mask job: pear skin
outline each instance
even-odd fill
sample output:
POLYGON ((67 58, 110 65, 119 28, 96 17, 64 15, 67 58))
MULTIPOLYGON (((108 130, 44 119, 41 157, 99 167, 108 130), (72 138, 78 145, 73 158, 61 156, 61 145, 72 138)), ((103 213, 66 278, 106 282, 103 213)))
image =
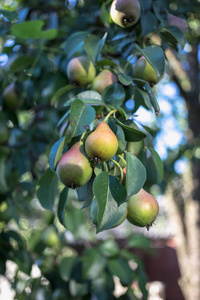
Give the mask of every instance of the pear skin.
POLYGON ((81 142, 78 142, 72 146, 61 158, 58 163, 56 171, 59 179, 63 184, 71 188, 76 188, 82 186, 87 183, 90 179, 92 175, 93 170, 91 165, 85 153, 83 148, 85 147, 79 143, 81 142))
POLYGON ((108 161, 109 160, 116 154, 118 147, 118 142, 117 138, 113 132, 110 128, 106 123, 102 121, 98 124, 96 128, 87 138, 85 142, 85 150, 89 158, 90 158, 95 161, 104 162, 108 161))
POLYGON ((114 23, 122 27, 130 27, 132 26, 139 20, 140 16, 141 7, 140 6, 140 2, 137 0, 114 0, 112 3, 110 10, 110 16, 114 23))
POLYGON ((150 85, 155 84, 159 81, 158 80, 156 72, 150 64, 146 59, 144 56, 141 56, 136 62, 134 66, 134 77, 137 78, 147 81, 150 85))
POLYGON ((141 189, 138 193, 130 197, 128 201, 128 213, 127 218, 130 223, 139 227, 146 227, 148 231, 149 230, 156 218, 158 214, 159 210, 159 206, 157 200, 150 194, 143 189, 141 189))
POLYGON ((91 89, 96 91, 100 93, 101 94, 106 87, 112 84, 117 82, 118 80, 117 78, 111 71, 107 70, 103 70, 95 77, 92 83, 91 89))
POLYGON ((94 78, 96 74, 96 70, 93 63, 89 59, 88 57, 84 56, 79 56, 81 57, 76 57, 70 60, 67 66, 67 74, 68 78, 71 82, 81 86, 85 85, 91 82, 94 78))

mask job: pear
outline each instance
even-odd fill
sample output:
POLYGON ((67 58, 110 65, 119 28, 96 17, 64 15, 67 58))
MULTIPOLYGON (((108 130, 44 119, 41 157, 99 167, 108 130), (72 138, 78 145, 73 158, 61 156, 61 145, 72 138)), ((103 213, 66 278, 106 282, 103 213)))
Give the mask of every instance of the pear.
POLYGON ((101 162, 105 162, 109 160, 116 154, 118 147, 118 142, 117 138, 113 132, 110 128, 106 123, 102 121, 98 124, 96 128, 87 138, 85 142, 85 150, 89 158, 90 158, 95 161, 101 162))
POLYGON ((139 20, 140 16, 140 10, 141 10, 140 6, 140 2, 137 0, 114 0, 112 3, 110 11, 110 16, 114 23, 122 27, 130 27, 132 26, 139 20))
POLYGON ((7 144, 8 141, 10 136, 10 131, 6 123, 7 121, 5 116, 3 112, 0 112, 0 145, 4 145, 7 144))
POLYGON ((70 60, 67 66, 67 75, 69 79, 71 82, 81 86, 85 85, 91 82, 94 78, 96 74, 96 70, 93 63, 90 61, 88 57, 84 56, 79 56, 81 57, 76 57, 70 60))
POLYGON ((127 218, 130 223, 137 226, 142 227, 146 227, 148 231, 149 230, 157 216, 159 211, 159 206, 157 200, 150 194, 143 189, 141 189, 138 193, 130 197, 128 201, 128 213, 127 218))
POLYGON ((65 185, 71 188, 76 188, 82 186, 87 183, 90 179, 92 175, 93 170, 89 161, 85 154, 83 144, 80 144, 80 142, 78 142, 75 144, 62 156, 57 165, 57 170, 56 168, 57 175, 60 181, 65 185))
POLYGON ((172 14, 168 14, 167 22, 169 26, 174 26, 178 27, 184 34, 186 31, 186 24, 184 20, 172 14))
POLYGON ((134 77, 137 78, 141 79, 148 82, 151 85, 153 85, 157 83, 162 77, 158 80, 156 72, 154 69, 146 59, 144 56, 141 56, 136 62, 134 66, 133 73, 134 71, 134 77))
POLYGON ((118 80, 117 78, 111 71, 107 70, 103 70, 95 77, 92 83, 91 89, 96 91, 100 93, 101 94, 106 87, 112 84, 117 82, 118 80))
POLYGON ((22 101, 19 97, 16 87, 14 83, 12 83, 6 87, 3 93, 3 101, 5 105, 5 107, 11 110, 15 110, 21 106, 22 102, 22 101))

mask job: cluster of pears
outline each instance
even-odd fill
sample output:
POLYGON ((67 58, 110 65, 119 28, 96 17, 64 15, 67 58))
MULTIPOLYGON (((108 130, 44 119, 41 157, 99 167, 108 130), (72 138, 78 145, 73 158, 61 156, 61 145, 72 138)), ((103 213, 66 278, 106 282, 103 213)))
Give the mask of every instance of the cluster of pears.
POLYGON ((97 162, 101 163, 109 160, 116 154, 118 147, 118 142, 117 138, 113 132, 107 124, 102 120, 97 126, 95 130, 86 138, 85 143, 81 141, 74 144, 60 159, 57 165, 56 173, 58 177, 63 184, 71 188, 76 188, 82 186, 88 182, 92 176, 93 168, 91 162, 97 162))

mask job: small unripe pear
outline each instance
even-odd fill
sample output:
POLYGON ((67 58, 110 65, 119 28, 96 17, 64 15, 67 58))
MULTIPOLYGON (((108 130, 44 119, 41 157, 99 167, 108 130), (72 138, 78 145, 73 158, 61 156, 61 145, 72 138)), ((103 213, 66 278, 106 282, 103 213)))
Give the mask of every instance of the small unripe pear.
POLYGON ((139 1, 137 0, 114 0, 112 3, 110 11, 110 16, 114 23, 122 27, 130 27, 132 26, 139 20, 140 16, 140 10, 141 10, 139 1))
POLYGON ((103 70, 95 77, 92 83, 91 90, 94 90, 100 93, 101 94, 106 87, 112 84, 117 82, 118 80, 117 78, 111 71, 107 70, 103 70))
POLYGON ((137 226, 142 227, 146 227, 148 231, 149 230, 157 216, 159 211, 159 206, 157 200, 151 195, 143 189, 141 189, 137 194, 130 197, 128 201, 128 213, 127 218, 130 223, 137 226))
POLYGON ((19 99, 19 96, 16 88, 14 83, 12 83, 6 87, 3 93, 3 101, 6 107, 11 110, 15 110, 20 107, 21 103, 22 105, 22 100, 19 99))
POLYGON ((49 226, 43 233, 42 235, 42 239, 45 244, 49 247, 55 247, 59 245, 59 238, 57 233, 54 227, 53 226, 49 226))
POLYGON ((70 81, 80 86, 86 85, 87 84, 91 82, 94 78, 96 74, 96 70, 93 63, 89 59, 88 57, 84 56, 79 56, 81 57, 76 57, 70 60, 70 61, 67 66, 67 75, 70 81))
POLYGON ((58 177, 63 184, 71 188, 74 188, 82 186, 87 183, 90 179, 92 175, 93 170, 89 161, 84 151, 83 146, 80 142, 78 142, 72 146, 61 158, 58 163, 56 171, 58 177))
POLYGON ((117 138, 113 132, 110 128, 106 123, 102 121, 98 124, 96 128, 87 138, 85 142, 85 150, 89 158, 90 158, 95 161, 104 162, 109 160, 116 154, 118 147, 118 142, 117 138))
POLYGON ((146 59, 144 56, 141 56, 136 62, 134 66, 133 73, 134 71, 134 77, 137 78, 141 79, 148 82, 150 85, 154 85, 155 84, 159 81, 160 81, 162 77, 158 80, 156 72, 154 69, 146 59))
POLYGON ((175 26, 179 28, 184 34, 186 30, 186 24, 184 20, 174 15, 170 14, 168 14, 168 17, 167 22, 169 26, 175 26))

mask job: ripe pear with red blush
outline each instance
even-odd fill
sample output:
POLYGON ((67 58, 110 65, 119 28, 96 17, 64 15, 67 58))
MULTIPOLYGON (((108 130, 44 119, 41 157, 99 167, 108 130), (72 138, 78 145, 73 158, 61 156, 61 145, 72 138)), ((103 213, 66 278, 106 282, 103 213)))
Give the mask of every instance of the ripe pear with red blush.
POLYGON ((114 23, 120 26, 121 27, 130 27, 134 25, 139 20, 141 11, 140 2, 137 0, 114 0, 112 3, 110 11, 110 16, 114 23))
POLYGON ((127 218, 130 223, 139 227, 146 227, 148 231, 149 230, 156 218, 158 214, 159 210, 159 206, 157 200, 150 194, 143 189, 141 189, 138 193, 130 197, 128 201, 128 213, 127 218))
POLYGON ((59 179, 64 185, 74 189, 75 188, 82 186, 87 183, 90 179, 92 175, 93 170, 91 165, 84 151, 84 145, 79 142, 78 142, 72 146, 61 158, 58 163, 56 171, 59 179))
POLYGON ((167 23, 170 26, 175 26, 179 28, 183 33, 185 33, 187 28, 186 25, 185 21, 182 19, 172 14, 168 14, 167 23))
POLYGON ((116 153, 118 149, 118 141, 116 136, 107 124, 103 121, 98 124, 96 128, 87 138, 85 142, 85 150, 89 158, 95 161, 101 162, 105 162, 111 159, 116 153))
POLYGON ((117 78, 111 71, 107 70, 103 70, 95 77, 92 83, 91 89, 96 91, 100 93, 101 94, 106 87, 112 84, 117 83, 118 79, 117 78))

